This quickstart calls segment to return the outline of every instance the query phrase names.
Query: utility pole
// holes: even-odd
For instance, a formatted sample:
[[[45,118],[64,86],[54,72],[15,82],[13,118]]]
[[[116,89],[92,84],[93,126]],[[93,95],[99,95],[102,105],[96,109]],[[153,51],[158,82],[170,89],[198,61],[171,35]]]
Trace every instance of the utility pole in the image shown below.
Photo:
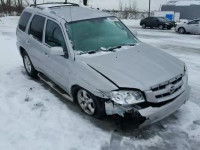
[[[151,11],[151,0],[149,0],[149,12],[148,16],[150,17]]]

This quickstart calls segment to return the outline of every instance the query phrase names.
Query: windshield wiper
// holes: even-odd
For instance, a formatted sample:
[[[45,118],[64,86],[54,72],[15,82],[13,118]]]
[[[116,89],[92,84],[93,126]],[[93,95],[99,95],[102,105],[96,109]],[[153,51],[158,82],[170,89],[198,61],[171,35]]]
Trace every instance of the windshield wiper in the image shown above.
[[[105,48],[101,47],[97,50],[94,50],[86,52],[88,54],[94,54],[101,51],[106,52],[107,52],[109,51]]]
[[[123,46],[135,46],[135,44],[131,43],[127,43],[129,44],[123,44],[118,46],[112,47],[107,49],[102,47],[97,50],[93,50],[85,52],[78,53],[80,54],[78,55],[89,54],[94,54],[101,51],[106,52],[111,52],[115,50],[116,49],[118,49],[122,47]]]
[[[118,49],[122,47],[123,46],[135,46],[135,44],[131,43],[129,44],[124,44],[114,47],[109,48],[107,51],[115,51],[113,50]]]

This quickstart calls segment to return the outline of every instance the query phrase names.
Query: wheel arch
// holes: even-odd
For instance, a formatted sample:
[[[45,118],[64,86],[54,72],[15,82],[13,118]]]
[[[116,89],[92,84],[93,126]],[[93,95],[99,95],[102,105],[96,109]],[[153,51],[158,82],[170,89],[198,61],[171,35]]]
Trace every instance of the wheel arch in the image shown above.
[[[73,84],[75,85],[72,85],[70,92],[72,93],[70,93],[75,103],[76,101],[77,103],[77,97],[76,96],[79,89],[83,89],[87,91],[93,95],[101,99],[108,99],[108,97],[106,95],[99,91],[92,88],[87,87],[89,88],[84,88],[84,86],[81,86],[77,84]]]
[[[71,94],[71,95],[75,103],[77,103],[77,96],[76,95],[79,89],[82,88],[82,87],[76,84],[77,85],[73,85],[71,88],[71,92],[70,90]]]
[[[21,57],[22,55],[23,57],[23,53],[26,52],[27,52],[24,48],[20,46],[19,49]]]
[[[185,30],[186,33],[186,28],[182,26],[181,25],[178,29],[178,30],[182,28]]]

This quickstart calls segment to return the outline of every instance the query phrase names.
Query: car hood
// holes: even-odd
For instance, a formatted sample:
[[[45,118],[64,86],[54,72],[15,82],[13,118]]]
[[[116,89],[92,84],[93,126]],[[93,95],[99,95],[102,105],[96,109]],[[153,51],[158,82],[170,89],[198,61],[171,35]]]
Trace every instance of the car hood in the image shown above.
[[[98,72],[115,84],[120,88],[134,88],[142,90],[149,90],[153,86],[169,80],[174,77],[183,73],[184,69],[184,63],[176,58],[162,51],[150,46],[146,44],[140,43],[139,45],[118,51],[119,52],[106,53],[102,55],[94,54],[90,56],[79,56],[80,59],[90,67]]]

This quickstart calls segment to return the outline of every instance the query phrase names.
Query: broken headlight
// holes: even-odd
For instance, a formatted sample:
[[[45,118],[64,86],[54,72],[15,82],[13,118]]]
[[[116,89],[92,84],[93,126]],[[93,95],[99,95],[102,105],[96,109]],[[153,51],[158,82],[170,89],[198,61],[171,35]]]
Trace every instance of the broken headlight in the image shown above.
[[[128,105],[140,103],[145,101],[145,100],[142,93],[139,91],[112,91],[110,95],[111,97],[111,101],[112,99],[115,103],[123,105]]]

